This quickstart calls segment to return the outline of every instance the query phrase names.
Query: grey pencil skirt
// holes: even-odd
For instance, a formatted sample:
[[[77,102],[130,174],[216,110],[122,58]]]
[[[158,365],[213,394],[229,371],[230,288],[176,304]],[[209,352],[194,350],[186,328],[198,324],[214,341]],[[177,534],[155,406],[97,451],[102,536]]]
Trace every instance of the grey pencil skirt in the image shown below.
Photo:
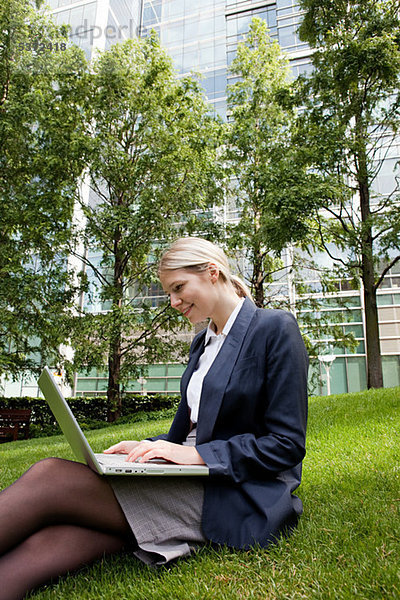
[[[147,564],[154,566],[166,565],[171,560],[190,555],[195,548],[207,541],[203,534],[201,527],[201,520],[204,492],[203,484],[200,477],[166,476],[130,477],[115,476],[107,478],[131,528],[139,547],[133,551],[135,556]],[[185,444],[190,445],[195,445],[195,430],[190,433]]]

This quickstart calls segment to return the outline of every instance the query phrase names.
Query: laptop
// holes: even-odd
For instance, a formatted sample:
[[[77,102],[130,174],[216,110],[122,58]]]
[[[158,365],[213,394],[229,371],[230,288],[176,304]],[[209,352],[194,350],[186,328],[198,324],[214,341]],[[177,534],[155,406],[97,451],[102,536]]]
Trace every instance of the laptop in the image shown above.
[[[153,460],[145,463],[127,462],[125,454],[111,454],[94,453],[75,418],[49,368],[45,366],[39,378],[38,384],[55,417],[78,461],[88,465],[94,471],[102,475],[151,476],[206,476],[210,473],[208,467],[204,465],[180,465],[161,460]]]

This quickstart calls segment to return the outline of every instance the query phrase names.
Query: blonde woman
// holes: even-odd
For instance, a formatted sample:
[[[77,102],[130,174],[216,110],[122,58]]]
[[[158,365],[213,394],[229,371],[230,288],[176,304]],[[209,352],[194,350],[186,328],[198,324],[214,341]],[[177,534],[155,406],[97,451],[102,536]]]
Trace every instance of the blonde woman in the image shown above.
[[[181,401],[169,433],[150,440],[120,442],[104,452],[126,454],[127,461],[161,458],[180,464],[207,464],[210,474],[208,478],[173,477],[163,478],[102,478],[80,463],[51,458],[37,463],[16,482],[0,494],[0,600],[21,599],[28,590],[110,553],[128,549],[147,564],[159,565],[189,554],[204,543],[225,544],[236,549],[247,549],[256,544],[266,546],[296,525],[303,504],[293,493],[301,480],[301,463],[304,456],[307,409],[307,355],[296,321],[289,312],[256,308],[244,283],[231,274],[226,256],[221,249],[202,238],[180,238],[164,253],[159,266],[159,277],[173,307],[193,324],[209,319],[209,326],[195,337],[191,346],[188,364],[181,381]]]

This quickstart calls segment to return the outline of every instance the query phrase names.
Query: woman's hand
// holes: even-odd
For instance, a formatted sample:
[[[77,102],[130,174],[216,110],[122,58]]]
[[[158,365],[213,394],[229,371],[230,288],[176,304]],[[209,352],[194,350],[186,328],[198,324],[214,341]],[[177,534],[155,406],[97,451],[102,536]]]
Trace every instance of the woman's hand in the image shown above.
[[[109,454],[128,454],[141,442],[135,441],[122,441],[118,443],[103,451],[104,453]]]
[[[121,453],[128,454],[127,461],[134,462],[146,462],[152,459],[162,459],[179,464],[189,464],[203,465],[205,464],[200,455],[194,447],[177,444],[162,440],[150,441],[144,440],[139,442],[133,441],[123,441],[105,451],[108,453]]]

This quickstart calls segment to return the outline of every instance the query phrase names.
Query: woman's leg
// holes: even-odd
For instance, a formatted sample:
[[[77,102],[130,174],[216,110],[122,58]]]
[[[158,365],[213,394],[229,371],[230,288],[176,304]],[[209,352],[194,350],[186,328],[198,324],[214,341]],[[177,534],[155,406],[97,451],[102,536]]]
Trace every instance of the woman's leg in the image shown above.
[[[13,484],[0,493],[0,556],[39,530],[50,525],[75,525],[89,528],[127,538],[132,535],[130,528],[110,486],[107,481],[93,472],[86,466],[80,463],[54,458],[50,458],[37,463]]]
[[[40,585],[101,558],[106,554],[114,553],[123,550],[124,540],[119,536],[72,525],[56,525],[44,528],[32,535],[0,558],[0,600],[21,600],[27,593]]]
[[[108,482],[80,463],[52,458],[38,462],[13,484],[0,493],[0,600],[12,600],[23,597],[27,591],[55,577],[89,563],[107,553],[120,551],[126,543],[135,543],[134,537]]]

